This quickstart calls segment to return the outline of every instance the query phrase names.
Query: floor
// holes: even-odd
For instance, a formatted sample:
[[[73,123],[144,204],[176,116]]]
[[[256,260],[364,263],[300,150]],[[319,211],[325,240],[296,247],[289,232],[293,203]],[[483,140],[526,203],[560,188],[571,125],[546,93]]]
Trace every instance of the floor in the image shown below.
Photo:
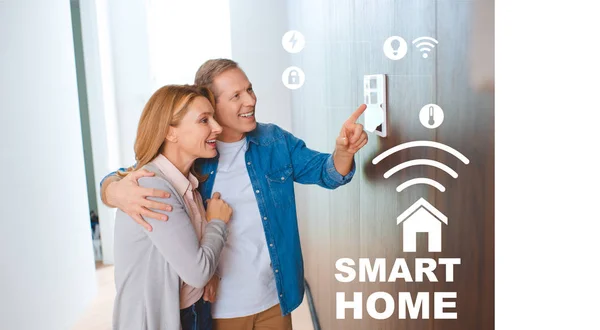
[[[74,326],[73,330],[111,330],[111,325],[112,311],[115,292],[113,266],[104,265],[100,262],[96,262],[96,270],[98,286],[98,293],[94,300],[90,305],[78,323]],[[293,330],[313,330],[309,309],[306,303],[307,299],[305,298],[301,306],[292,313]]]

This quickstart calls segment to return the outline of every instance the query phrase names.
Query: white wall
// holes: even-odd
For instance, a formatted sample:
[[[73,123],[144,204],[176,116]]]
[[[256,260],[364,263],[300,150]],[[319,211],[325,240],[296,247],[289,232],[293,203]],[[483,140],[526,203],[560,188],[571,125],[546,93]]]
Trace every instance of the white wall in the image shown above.
[[[135,156],[133,148],[139,119],[144,106],[154,91],[165,84],[192,84],[197,69],[205,61],[211,58],[231,56],[231,47],[229,27],[229,9],[226,2],[220,2],[205,0],[127,0],[108,0],[108,28],[110,32],[110,43],[115,102],[119,132],[120,158],[121,166],[134,165]]]
[[[154,91],[165,84],[192,84],[196,69],[205,61],[215,57],[231,57],[231,47],[229,25],[229,11],[227,2],[213,2],[206,0],[133,0],[129,1],[111,0],[81,0],[80,2],[89,110],[94,161],[95,180],[97,188],[104,176],[120,167],[132,166],[136,159],[133,149],[139,118],[145,104]],[[114,263],[113,239],[114,235],[114,210],[103,205],[99,195],[97,197],[101,229],[104,264]]]
[[[111,265],[114,261],[113,244],[114,218],[115,210],[107,207],[101,202],[99,184],[104,176],[121,165],[117,113],[114,92],[114,85],[108,16],[108,4],[106,0],[80,0],[80,9],[84,63],[85,68],[91,141],[93,152],[94,182],[97,188],[95,197],[97,202],[101,229],[103,262]]]
[[[284,70],[291,65],[290,56],[282,47],[281,40],[285,32],[289,30],[285,1],[265,0],[246,1],[242,0],[230,0],[232,59],[239,63],[253,84],[258,100],[256,110],[257,121],[275,123],[288,131],[292,131],[291,116],[291,92],[282,84],[281,77]]]
[[[147,17],[146,0],[108,0],[108,19],[110,36],[115,102],[118,118],[120,145],[120,160],[123,166],[133,165],[135,158],[133,148],[138,123],[141,112],[146,102],[153,92],[150,67],[150,59],[147,30]]]
[[[148,10],[148,32],[150,56],[150,65],[152,73],[153,88],[156,89],[167,84],[192,84],[197,70],[202,63],[211,58],[231,58],[231,39],[229,5],[228,1],[200,0],[154,0],[149,3]]]
[[[96,287],[80,122],[69,2],[56,0],[5,0],[0,2],[0,104],[2,128],[0,134],[1,201],[0,230],[0,324],[3,329],[69,329],[97,291]]]

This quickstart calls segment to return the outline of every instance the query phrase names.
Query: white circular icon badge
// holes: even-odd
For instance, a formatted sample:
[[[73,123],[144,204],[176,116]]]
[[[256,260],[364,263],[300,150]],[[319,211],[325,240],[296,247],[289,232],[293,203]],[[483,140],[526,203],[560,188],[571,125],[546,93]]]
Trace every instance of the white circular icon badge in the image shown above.
[[[444,119],[444,113],[442,108],[435,104],[428,104],[423,107],[420,111],[419,116],[420,121],[423,126],[430,129],[434,129],[438,127],[443,123]]]
[[[299,67],[291,66],[284,70],[282,77],[282,81],[285,86],[289,89],[294,90],[300,88],[304,83],[305,79],[305,75],[303,71]]]
[[[305,44],[305,38],[301,32],[294,30],[286,32],[282,38],[282,45],[285,50],[290,53],[298,53],[304,48]]]
[[[402,38],[398,36],[392,36],[387,39],[384,43],[383,48],[384,53],[389,59],[394,60],[399,60],[403,58],[406,54],[408,50],[408,46],[406,41]]]

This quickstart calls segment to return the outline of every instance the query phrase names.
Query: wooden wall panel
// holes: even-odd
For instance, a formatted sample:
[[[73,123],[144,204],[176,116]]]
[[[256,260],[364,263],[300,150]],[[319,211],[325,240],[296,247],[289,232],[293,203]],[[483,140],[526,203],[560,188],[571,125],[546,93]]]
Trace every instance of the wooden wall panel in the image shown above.
[[[287,0],[289,28],[303,31],[307,41],[305,49],[300,54],[290,54],[290,65],[300,66],[306,73],[306,85],[292,93],[293,127],[295,135],[304,139],[309,147],[330,153],[343,122],[363,100],[362,81],[364,74],[386,73],[388,77],[388,105],[389,135],[386,139],[369,134],[370,142],[356,157],[357,173],[350,184],[334,191],[328,191],[317,187],[297,185],[297,201],[306,276],[312,290],[322,329],[393,329],[408,330],[493,329],[493,241],[494,181],[493,96],[475,92],[469,88],[469,42],[472,1],[416,1],[412,0],[382,1]],[[363,320],[352,320],[351,311],[346,312],[347,320],[336,320],[335,293],[344,291],[349,298],[353,292],[362,292],[364,303],[371,292],[385,291],[397,298],[397,292],[444,291],[458,291],[458,320],[433,320],[433,303],[430,307],[431,319],[399,320],[397,307],[392,317],[386,320],[373,320],[363,309]],[[401,280],[391,283],[340,283],[334,278],[336,260],[343,258],[387,258],[388,272],[396,258],[405,258],[412,272],[415,258],[461,257],[463,263],[455,268],[455,283],[405,282]],[[442,228],[443,252],[427,253],[427,236],[418,236],[418,253],[404,253],[402,249],[402,226],[396,225],[396,217],[422,196],[449,217],[449,225]],[[398,152],[376,166],[370,162],[375,156],[396,145],[414,140],[429,140],[444,143],[461,151],[472,161],[469,165],[463,164],[450,155],[432,148],[420,147]],[[401,162],[421,158],[438,160],[456,170],[460,177],[454,179],[441,170],[427,166],[414,166],[384,180],[383,173]],[[423,128],[418,119],[419,109],[427,103],[438,103],[445,111],[445,121],[437,130]],[[384,40],[391,35],[402,36],[410,45],[405,59],[396,61],[387,60],[382,50]],[[395,189],[401,183],[416,177],[432,178],[443,184],[447,190],[443,194],[428,186],[415,186],[398,194]],[[410,43],[419,36],[431,36],[440,41],[429,59],[423,59]],[[444,268],[438,267],[436,275],[444,281]],[[383,311],[383,304],[378,304],[378,310]]]
[[[457,179],[449,178],[442,173],[435,179],[446,184],[447,191],[443,193],[436,192],[436,205],[449,219],[449,224],[445,230],[443,238],[443,252],[438,254],[439,257],[460,257],[462,264],[455,268],[455,283],[440,283],[435,286],[435,291],[450,291],[458,293],[458,320],[436,320],[435,329],[493,329],[493,303],[494,191],[494,116],[493,99],[490,94],[474,91],[470,82],[470,63],[468,59],[470,53],[471,20],[473,1],[438,1],[437,6],[438,16],[437,32],[439,40],[446,45],[437,48],[438,73],[437,104],[444,108],[446,119],[438,129],[438,141],[453,147],[465,155],[471,161],[467,166],[448,153],[439,150],[436,158],[456,170],[459,175]]]

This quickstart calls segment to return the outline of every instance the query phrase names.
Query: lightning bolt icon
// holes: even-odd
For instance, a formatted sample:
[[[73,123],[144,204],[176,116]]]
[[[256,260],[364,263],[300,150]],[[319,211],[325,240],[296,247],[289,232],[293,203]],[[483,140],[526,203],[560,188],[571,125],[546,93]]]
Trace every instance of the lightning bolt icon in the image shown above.
[[[292,49],[294,48],[297,41],[297,39],[295,35],[297,34],[295,33],[293,33],[293,34],[289,41],[290,42],[292,43]]]

